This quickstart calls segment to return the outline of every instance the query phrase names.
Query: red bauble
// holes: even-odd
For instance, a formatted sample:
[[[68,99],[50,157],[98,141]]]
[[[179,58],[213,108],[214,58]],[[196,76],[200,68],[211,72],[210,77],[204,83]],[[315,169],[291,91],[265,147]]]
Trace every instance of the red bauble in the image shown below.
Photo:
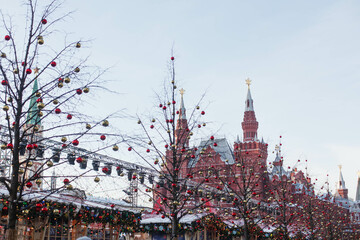
[[[176,101],[172,101],[172,104],[176,104]]]
[[[195,158],[195,155],[191,155],[191,158]]]
[[[216,141],[213,145],[214,146],[216,147],[217,145]]]
[[[67,117],[68,120],[71,120],[72,119],[72,115],[70,114],[68,114]]]
[[[201,126],[202,125],[198,124],[198,128],[201,128]]]
[[[82,90],[81,89],[77,89],[76,92],[78,95],[82,94]]]
[[[56,62],[54,61],[52,61],[51,64],[52,67],[55,67],[56,66]]]
[[[56,114],[60,114],[61,113],[61,109],[57,108],[56,107],[55,112]]]
[[[132,147],[130,147],[129,146],[128,151],[131,151],[132,149]]]
[[[113,204],[111,204],[111,208],[114,208],[116,206]]]
[[[211,135],[210,140],[214,140],[214,136],[212,136]]]
[[[47,20],[46,19],[42,19],[41,22],[41,23],[45,25],[46,23],[47,25]]]
[[[103,167],[102,170],[103,173],[108,173],[109,169],[107,167]]]
[[[45,207],[40,210],[45,213],[46,212],[49,210]]]
[[[161,218],[164,219],[165,217],[165,215],[162,215]]]
[[[33,73],[31,72],[33,71],[29,68],[30,69],[26,69],[26,73],[29,74]]]
[[[60,84],[61,83],[65,80],[64,79],[60,77],[58,80]]]
[[[168,148],[168,144],[167,145],[166,143],[165,148]]]
[[[81,157],[77,157],[76,161],[79,163],[83,162],[83,159]]]
[[[10,36],[8,35],[6,35],[5,38],[6,41],[9,41],[10,40]]]
[[[159,107],[162,108],[164,106],[161,104],[159,104]]]
[[[134,180],[137,178],[136,175],[133,175],[132,178]]]
[[[77,146],[79,143],[80,142],[76,139],[72,141],[72,144],[75,146]]]
[[[8,81],[7,80],[3,80],[2,79],[1,84],[5,86],[8,85]]]
[[[27,150],[31,151],[33,149],[33,145],[31,144],[29,144],[26,146]]]
[[[8,143],[7,146],[8,149],[13,149],[13,144],[12,143]]]
[[[65,185],[69,184],[70,180],[69,182],[69,179],[65,178],[63,182]]]
[[[201,115],[204,115],[205,113],[205,111],[203,111],[202,110]]]
[[[154,127],[154,125],[151,125],[150,128],[153,129]]]
[[[174,59],[174,57],[171,57],[172,62]]]
[[[66,148],[67,146],[67,144],[62,144],[62,148]]]
[[[30,182],[27,182],[26,185],[27,188],[30,188],[34,185]]]
[[[39,98],[35,101],[38,103],[43,102],[42,98]]]
[[[170,184],[173,186],[171,187],[176,187],[176,184],[174,183]]]
[[[106,138],[106,136],[105,135],[101,135],[100,138],[101,140],[105,140]]]
[[[163,106],[163,110],[166,110],[168,108],[165,106]]]
[[[37,144],[33,144],[33,149],[37,149],[38,147],[38,145]]]
[[[25,66],[25,62],[22,62],[21,65],[24,66]]]
[[[146,152],[149,153],[150,151],[150,149],[147,149]]]

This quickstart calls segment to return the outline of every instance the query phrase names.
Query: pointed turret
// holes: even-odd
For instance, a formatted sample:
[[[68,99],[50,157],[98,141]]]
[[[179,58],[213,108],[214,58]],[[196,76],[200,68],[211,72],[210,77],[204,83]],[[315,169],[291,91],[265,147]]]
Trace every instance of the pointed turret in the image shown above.
[[[39,114],[38,114],[37,99],[36,93],[38,92],[38,84],[37,77],[34,82],[32,94],[31,98],[28,112],[27,117],[27,124],[36,125],[41,125],[41,122]]]
[[[184,88],[180,90],[181,98],[179,113],[179,116],[177,121],[175,133],[176,141],[176,145],[178,145],[182,147],[188,147],[189,145],[189,141],[188,137],[187,137],[189,133],[188,124],[186,117],[186,110],[184,104],[183,96],[185,92]]]
[[[360,171],[358,171],[358,180],[357,185],[356,196],[355,200],[358,201],[360,201]]]
[[[254,141],[256,136],[257,136],[258,122],[257,122],[254,110],[253,104],[253,100],[251,97],[250,88],[251,80],[247,78],[246,83],[248,86],[248,90],[247,97],[245,103],[245,107],[244,118],[242,124],[243,134],[243,138],[244,142],[249,141]]]
[[[348,199],[348,190],[345,185],[345,181],[344,181],[341,169],[342,167],[343,166],[339,165],[339,180],[337,188],[338,193],[341,198]]]

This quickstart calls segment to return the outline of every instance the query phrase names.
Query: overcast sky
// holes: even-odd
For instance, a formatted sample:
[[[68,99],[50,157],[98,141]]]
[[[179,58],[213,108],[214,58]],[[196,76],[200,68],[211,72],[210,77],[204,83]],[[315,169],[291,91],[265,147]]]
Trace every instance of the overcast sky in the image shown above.
[[[112,67],[103,78],[115,81],[108,86],[122,93],[121,95],[100,95],[98,112],[125,109],[132,113],[140,113],[149,109],[155,104],[154,93],[160,90],[167,73],[167,64],[173,47],[175,54],[178,85],[187,90],[184,97],[186,106],[193,106],[202,94],[206,92],[204,104],[207,108],[207,119],[213,122],[209,129],[220,129],[218,136],[226,136],[231,144],[242,132],[241,128],[246,92],[245,78],[250,77],[253,81],[251,88],[257,119],[259,123],[259,136],[269,143],[269,153],[282,136],[284,158],[290,165],[298,159],[308,160],[311,175],[324,181],[326,174],[330,174],[330,183],[333,187],[339,176],[338,165],[343,164],[343,174],[351,197],[355,197],[357,173],[360,168],[359,112],[360,98],[360,66],[360,1],[309,0],[297,1],[244,1],[148,0],[134,0],[82,1],[66,1],[62,11],[76,10],[71,19],[61,24],[62,29],[80,38],[93,40],[90,47],[91,63],[105,68]],[[6,13],[15,13],[19,11],[19,1],[0,0],[1,9]],[[15,18],[20,29],[20,18]],[[117,126],[126,128],[120,121]],[[271,162],[274,154],[268,154]]]

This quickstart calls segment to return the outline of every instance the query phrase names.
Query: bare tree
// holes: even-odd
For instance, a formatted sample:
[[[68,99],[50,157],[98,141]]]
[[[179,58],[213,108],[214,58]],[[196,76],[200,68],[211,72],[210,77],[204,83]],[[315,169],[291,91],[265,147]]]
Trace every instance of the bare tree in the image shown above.
[[[61,3],[55,0],[44,6],[40,5],[38,1],[28,0],[26,4],[27,14],[24,20],[25,32],[25,38],[18,37],[9,17],[3,15],[3,30],[6,34],[0,46],[1,55],[0,62],[0,69],[2,89],[0,91],[0,99],[5,116],[2,120],[2,175],[0,179],[0,183],[8,192],[8,222],[7,239],[17,239],[16,226],[18,218],[24,207],[21,203],[24,196],[38,192],[45,192],[49,195],[64,187],[71,189],[71,182],[80,176],[69,173],[63,176],[63,185],[59,188],[45,189],[44,181],[50,182],[51,175],[48,170],[65,163],[74,164],[75,160],[81,164],[86,164],[86,156],[75,156],[71,151],[71,147],[81,146],[84,141],[89,147],[89,141],[103,142],[94,148],[99,151],[109,146],[104,144],[104,140],[111,136],[103,129],[96,131],[96,126],[109,126],[108,120],[93,121],[89,116],[79,113],[78,109],[83,101],[83,95],[89,93],[90,89],[100,88],[97,81],[103,72],[86,65],[86,59],[78,57],[81,46],[85,42],[65,40],[64,46],[59,48],[47,45],[46,39],[57,34],[54,30],[57,23],[69,15],[56,16],[58,10]],[[68,160],[60,161],[62,152],[68,153]]]
[[[134,135],[133,139],[128,139],[128,150],[133,152],[143,161],[156,171],[158,176],[154,180],[149,183],[142,181],[145,186],[145,192],[153,203],[153,211],[157,214],[161,214],[162,218],[168,218],[171,222],[172,227],[171,234],[171,239],[177,239],[178,235],[180,231],[179,226],[180,220],[187,215],[206,211],[206,205],[215,198],[221,195],[223,189],[219,186],[218,188],[208,185],[209,179],[215,176],[217,171],[214,167],[203,166],[201,163],[205,157],[205,152],[202,147],[191,147],[189,142],[194,136],[195,132],[201,129],[207,125],[202,119],[205,113],[197,104],[190,113],[186,113],[183,96],[185,91],[181,88],[180,92],[181,96],[179,101],[178,91],[175,79],[175,59],[171,56],[170,65],[170,84],[165,84],[164,91],[164,95],[158,95],[158,111],[155,109],[148,119],[138,116],[138,123],[140,127],[140,133]],[[208,154],[207,155],[211,164],[213,156]],[[211,143],[214,138],[210,138],[207,142]],[[137,177],[143,178],[143,176],[133,176],[133,180]]]

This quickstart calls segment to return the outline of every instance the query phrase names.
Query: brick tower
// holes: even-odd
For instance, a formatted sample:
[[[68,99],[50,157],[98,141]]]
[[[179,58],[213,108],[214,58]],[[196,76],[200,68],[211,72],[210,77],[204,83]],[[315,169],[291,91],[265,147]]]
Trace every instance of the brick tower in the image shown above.
[[[234,145],[235,152],[241,153],[235,157],[245,157],[250,160],[259,160],[262,165],[266,166],[266,160],[268,155],[267,152],[267,144],[263,140],[259,141],[257,132],[258,128],[258,123],[256,119],[253,103],[253,100],[251,96],[250,88],[251,80],[247,78],[246,83],[248,85],[248,89],[247,96],[245,102],[245,109],[244,116],[242,124],[243,134],[243,142],[237,141]]]

